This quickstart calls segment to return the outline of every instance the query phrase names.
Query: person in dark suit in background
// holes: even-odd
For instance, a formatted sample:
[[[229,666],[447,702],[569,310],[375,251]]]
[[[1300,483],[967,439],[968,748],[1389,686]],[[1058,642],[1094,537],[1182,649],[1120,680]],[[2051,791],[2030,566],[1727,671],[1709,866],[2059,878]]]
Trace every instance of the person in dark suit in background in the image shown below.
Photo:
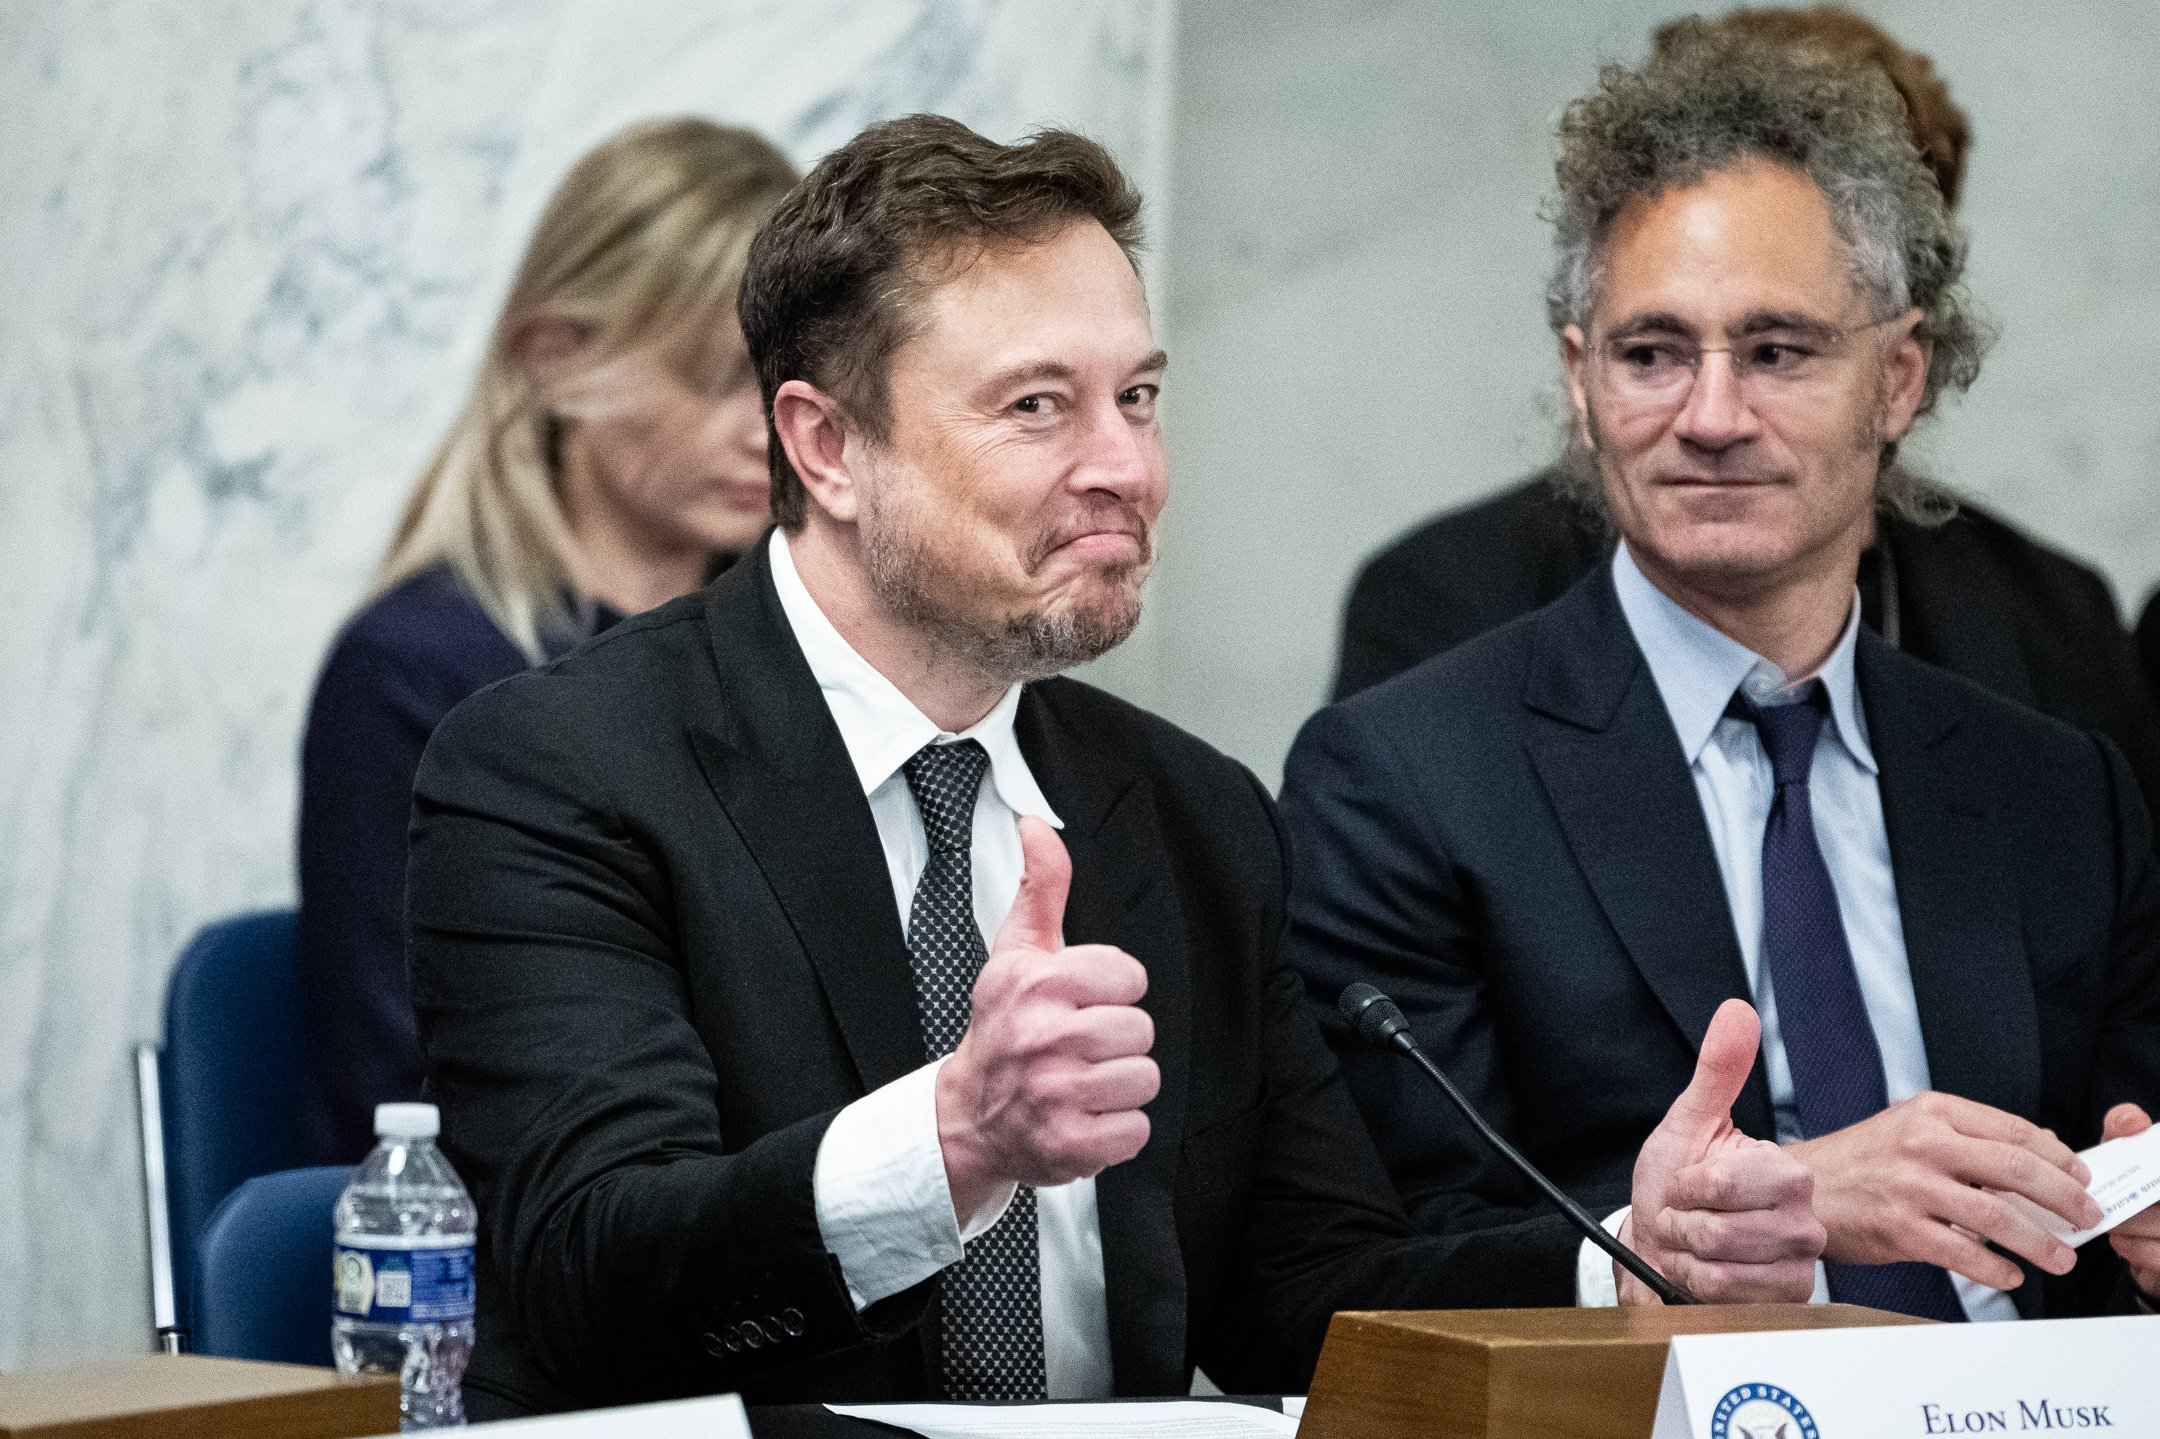
[[[1963,240],[1906,138],[1896,93],[1877,75],[1696,23],[1639,70],[1612,69],[1562,116],[1550,322],[1560,340],[1586,489],[1622,537],[1616,553],[1552,604],[1319,713],[1290,753],[1281,803],[1295,861],[1286,941],[1413,1218],[1430,1230],[1511,1221],[1531,1201],[1414,1074],[1356,1042],[1331,1013],[1343,986],[1365,980],[1395,995],[1424,1044],[1530,1157],[1588,1204],[1624,1207],[1632,1157],[1720,1003],[1750,996],[1763,1014],[1763,1059],[1734,1116],[1745,1133],[1778,1139],[1815,1174],[1830,1297],[1946,1319],[2102,1313],[2160,1291],[2160,1209],[2076,1254],[2001,1198],[2018,1193],[2080,1228],[2098,1218],[2075,1147],[2139,1131],[2160,1094],[2160,881],[2148,817],[2119,750],[1895,650],[1860,624],[1856,580],[1875,511],[1924,497],[1895,459],[1915,419],[1977,374],[1982,344],[1960,301]],[[1586,1247],[1580,1292],[1587,1303],[1611,1293],[1612,1267]],[[1655,1249],[1658,1232],[1621,1208],[1613,1221]]]
[[[318,680],[301,743],[298,958],[321,1159],[354,1163],[372,1146],[375,1104],[419,1098],[422,1065],[406,982],[404,894],[412,787],[426,740],[447,711],[474,692],[555,654],[619,619],[700,586],[716,566],[751,544],[768,521],[762,410],[733,317],[737,278],[754,228],[796,179],[788,159],[750,132],[688,118],[636,124],[585,155],[558,187],[535,229],[467,401],[407,504],[368,601],[335,638]]]
[[[2144,678],[2108,583],[2091,568],[2039,543],[1980,506],[1945,495],[1918,514],[1882,514],[1860,570],[1863,622],[1893,645],[2079,728],[2104,732],[2125,752],[2149,809],[2160,809],[2160,708],[2153,703],[2157,682]],[[1480,503],[1440,516],[1393,542],[1362,567],[1346,604],[1333,698],[1341,700],[1557,598],[1612,555],[1613,533],[1599,514],[1568,497],[1565,474],[1548,469]],[[1952,210],[1958,203],[1971,128],[1927,56],[1905,48],[1870,21],[1838,5],[1801,9],[1739,9],[1711,22],[1726,31],[1883,71],[1903,99],[1910,137]],[[1655,33],[1654,47],[1666,47],[1676,28],[1669,24]]]
[[[1461,1235],[1414,1237],[1277,950],[1286,879],[1274,808],[1248,771],[1165,722],[1058,673],[1119,643],[1135,626],[1168,476],[1156,405],[1164,368],[1133,261],[1139,200],[1103,149],[1065,131],[1002,147],[937,116],[875,125],[823,160],[759,233],[742,285],[741,315],[772,423],[773,536],[716,583],[468,701],[436,731],[418,782],[411,881],[412,987],[446,1152],[473,1189],[480,1217],[478,1345],[465,1384],[473,1417],[737,1389],[757,1401],[1185,1394],[1196,1364],[1236,1390],[1300,1391],[1336,1308],[1546,1303],[1569,1292],[1576,1240],[1556,1215]],[[1716,1194],[1719,1227],[1683,1258],[1708,1298],[1804,1295],[1821,1238],[1798,1163],[1732,1131],[1725,1106],[1753,1059],[1753,1013],[1737,1003],[1642,1151],[1633,1202],[1676,1223]]]
[[[2160,589],[2156,591],[2148,600],[2136,630],[2136,639],[2148,684],[2156,692],[2160,692]]]

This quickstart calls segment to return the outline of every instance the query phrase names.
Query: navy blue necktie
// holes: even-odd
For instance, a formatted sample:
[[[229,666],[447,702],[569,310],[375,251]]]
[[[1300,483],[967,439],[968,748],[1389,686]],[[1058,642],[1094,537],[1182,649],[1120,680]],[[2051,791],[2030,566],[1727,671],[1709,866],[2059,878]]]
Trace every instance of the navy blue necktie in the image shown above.
[[[1764,834],[1762,857],[1763,954],[1803,1135],[1810,1139],[1851,1126],[1888,1107],[1885,1068],[1863,999],[1833,884],[1814,829],[1810,791],[1813,760],[1825,712],[1823,689],[1817,682],[1801,702],[1759,707],[1737,693],[1729,712],[1754,724],[1772,768],[1775,789]],[[1957,1321],[1966,1317],[1945,1269],[1914,1262],[1878,1265],[1826,1264],[1832,1299],[1936,1320]]]

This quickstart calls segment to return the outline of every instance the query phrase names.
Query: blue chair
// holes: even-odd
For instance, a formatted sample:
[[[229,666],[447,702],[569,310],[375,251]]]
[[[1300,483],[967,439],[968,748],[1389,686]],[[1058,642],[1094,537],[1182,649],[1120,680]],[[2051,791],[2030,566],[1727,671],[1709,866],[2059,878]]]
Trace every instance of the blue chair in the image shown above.
[[[137,1071],[143,1130],[143,1161],[151,1247],[153,1311],[162,1347],[178,1350],[192,1303],[185,1284],[195,1272],[197,1246],[213,1211],[225,1197],[250,1177],[307,1164],[311,1159],[309,1074],[300,1030],[294,912],[286,908],[237,916],[206,926],[182,953],[172,974],[166,998],[164,1045],[138,1048]]]
[[[200,1237],[191,1292],[191,1338],[193,1352],[212,1356],[324,1366],[331,1366],[332,1209],[353,1171],[340,1165],[280,1171],[247,1179],[219,1204]]]

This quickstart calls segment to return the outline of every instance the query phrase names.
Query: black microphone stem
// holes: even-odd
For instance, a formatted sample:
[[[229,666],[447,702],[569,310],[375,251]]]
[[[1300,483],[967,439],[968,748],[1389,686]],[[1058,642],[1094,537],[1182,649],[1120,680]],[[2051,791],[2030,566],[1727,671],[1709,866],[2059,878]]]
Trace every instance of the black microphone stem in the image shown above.
[[[1697,1304],[1699,1300],[1683,1287],[1669,1280],[1606,1230],[1603,1225],[1554,1184],[1487,1122],[1406,1030],[1395,1034],[1387,1042],[1415,1060],[1483,1139],[1529,1181],[1554,1205],[1570,1218],[1582,1234],[1653,1291],[1667,1305]]]

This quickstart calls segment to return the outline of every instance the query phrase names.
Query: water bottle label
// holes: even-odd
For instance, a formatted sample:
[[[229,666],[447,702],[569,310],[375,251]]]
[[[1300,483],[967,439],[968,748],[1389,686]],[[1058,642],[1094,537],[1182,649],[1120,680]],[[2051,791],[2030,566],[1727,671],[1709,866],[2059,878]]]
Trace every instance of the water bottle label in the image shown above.
[[[366,1322],[391,1324],[470,1321],[474,1311],[473,1248],[470,1243],[428,1247],[381,1247],[340,1242],[335,1246],[333,1276],[335,1313]]]

